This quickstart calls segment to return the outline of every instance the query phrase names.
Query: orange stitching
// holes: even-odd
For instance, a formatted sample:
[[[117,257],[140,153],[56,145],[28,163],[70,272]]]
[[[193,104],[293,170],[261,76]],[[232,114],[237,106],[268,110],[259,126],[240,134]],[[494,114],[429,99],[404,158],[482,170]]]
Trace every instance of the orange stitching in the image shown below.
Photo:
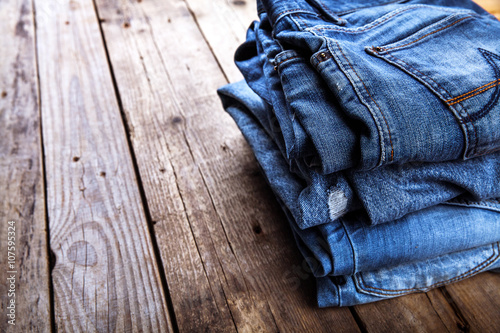
[[[401,48],[412,44],[430,35],[434,34],[438,32],[454,25],[468,18],[470,18],[473,16],[467,16],[452,23],[446,26],[435,31],[429,33],[409,43],[399,46],[395,46],[391,48],[384,48],[384,52],[386,50],[390,50],[396,48]]]
[[[295,24],[299,26],[297,27],[302,31],[305,29],[303,28],[308,28],[308,26],[303,20],[300,15],[297,15],[291,14],[290,17]],[[303,25],[296,24],[298,23],[294,20],[293,20],[294,18],[298,19],[301,23]]]
[[[286,10],[277,14],[276,17],[276,21],[273,23],[275,23],[279,20],[277,19],[281,19],[283,14],[291,12],[300,13],[298,12],[311,14],[317,16],[317,14],[313,12],[304,9],[298,8],[296,9],[294,9]]]
[[[488,83],[473,90],[458,96],[448,100],[445,102],[450,102],[459,98],[465,95],[475,92],[477,90],[494,83],[496,82],[500,82],[500,79],[495,80]]]
[[[380,107],[374,99],[367,88],[363,80],[362,80],[354,69],[344,53],[338,42],[336,42],[337,45],[343,56],[348,63],[351,68],[351,69],[356,75],[363,85],[366,91],[379,110],[385,122],[387,129],[389,133],[389,139],[391,147],[391,156],[390,161],[393,161],[394,157],[394,149],[392,141],[392,137],[388,123]]]
[[[277,64],[274,66],[278,67],[285,62],[289,60],[295,59],[297,58],[301,58],[298,56],[292,56],[294,57],[287,58],[281,61]]]
[[[419,73],[423,76],[434,82],[434,83],[448,94],[448,96],[451,96],[451,94],[434,80],[421,72],[404,61],[403,60],[396,57],[391,53],[387,52],[387,54],[395,59],[400,61],[404,63],[408,66],[413,69]],[[465,107],[461,105],[471,125],[474,132],[475,142],[473,147],[473,152],[475,152],[477,145],[478,141],[477,134],[474,123],[472,121],[470,117],[469,113]],[[451,109],[452,105],[447,103]],[[460,118],[462,118],[463,117],[459,114]],[[460,103],[460,101],[456,103],[454,104]],[[459,120],[462,121],[462,119]]]
[[[499,81],[495,83],[495,84],[488,87],[484,88],[481,90],[471,95],[467,96],[464,97],[458,100],[451,103],[449,103],[449,105],[453,105],[458,103],[475,96],[484,92],[494,87],[499,85],[500,83],[500,79]],[[447,102],[448,104],[448,101]]]
[[[483,270],[487,267],[491,265],[494,261],[500,257],[500,252],[495,255],[495,252],[488,258],[476,266],[461,274],[453,278],[443,281],[438,282],[432,285],[425,287],[425,289],[429,289],[462,279],[466,277],[467,275],[477,273],[472,271],[478,270],[477,271]],[[418,290],[418,288],[396,289],[386,289],[367,286],[364,281],[361,275],[360,278],[365,286],[364,289],[368,289],[379,290],[383,291],[392,292],[395,294],[399,294],[403,293],[407,291],[413,291]],[[495,251],[495,245],[497,245],[497,250],[500,250],[500,243],[496,242],[498,243],[492,245],[493,251]],[[369,292],[385,295],[384,293],[379,293],[374,291],[368,290]],[[481,268],[479,267],[485,265],[485,266]],[[486,262],[491,261],[488,263]]]

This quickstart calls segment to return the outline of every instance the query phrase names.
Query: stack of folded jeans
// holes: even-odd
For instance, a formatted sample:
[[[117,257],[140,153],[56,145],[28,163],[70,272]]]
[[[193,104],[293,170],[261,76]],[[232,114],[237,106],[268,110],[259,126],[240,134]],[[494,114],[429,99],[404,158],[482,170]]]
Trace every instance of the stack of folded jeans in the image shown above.
[[[225,109],[234,119],[249,143],[270,185],[287,216],[298,246],[316,279],[319,306],[349,306],[422,291],[464,279],[483,271],[500,269],[500,40],[500,22],[469,0],[259,0],[259,20],[250,25],[246,42],[236,50],[235,61],[246,80],[221,87],[218,92]]]

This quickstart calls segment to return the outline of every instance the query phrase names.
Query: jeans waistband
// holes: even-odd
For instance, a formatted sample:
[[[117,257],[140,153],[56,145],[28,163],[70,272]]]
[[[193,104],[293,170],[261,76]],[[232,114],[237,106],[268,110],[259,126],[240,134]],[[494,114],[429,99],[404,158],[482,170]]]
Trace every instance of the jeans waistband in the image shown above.
[[[294,13],[310,13],[314,15],[320,15],[331,19],[340,25],[343,25],[347,22],[339,16],[359,9],[389,4],[402,3],[410,0],[257,0],[257,7],[259,12],[266,11],[273,24],[282,17]]]

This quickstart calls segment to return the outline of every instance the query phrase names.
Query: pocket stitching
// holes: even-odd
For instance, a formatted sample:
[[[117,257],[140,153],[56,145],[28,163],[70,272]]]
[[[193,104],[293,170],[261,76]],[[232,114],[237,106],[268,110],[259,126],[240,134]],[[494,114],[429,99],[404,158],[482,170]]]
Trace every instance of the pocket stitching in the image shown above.
[[[458,103],[463,110],[468,121],[464,121],[463,117],[453,106],[446,102],[444,103],[451,109],[455,111],[454,114],[458,115],[458,119],[461,124],[465,124],[466,122],[471,125],[473,131],[474,139],[474,143],[472,149],[472,155],[476,156],[476,149],[478,141],[477,132],[474,124],[468,111],[462,104]],[[426,75],[403,60],[395,56],[391,53],[387,51],[386,54],[392,58],[396,59],[395,63],[399,61],[405,64],[410,68],[414,70],[422,75],[422,79],[425,78],[433,82],[449,96],[447,97],[451,97],[451,94],[434,80]],[[446,99],[438,92],[433,89],[430,90],[442,97],[442,100],[446,101]],[[463,128],[468,132],[466,127]],[[405,71],[404,66],[402,66],[404,71]]]
[[[416,288],[400,289],[386,289],[374,287],[366,286],[366,283],[360,273],[356,274],[355,277],[356,281],[358,281],[358,287],[362,290],[374,294],[378,294],[384,296],[388,296],[390,292],[393,295],[405,294],[417,291],[424,289],[428,290],[437,287],[462,280],[468,277],[476,274],[487,268],[489,266],[500,257],[500,241],[492,245],[493,250],[493,254],[488,258],[474,267],[463,273],[453,278],[443,281],[438,282],[426,287],[422,288],[414,287]],[[388,292],[386,293],[378,292],[372,290],[378,290]],[[495,250],[495,244],[497,247]]]
[[[337,41],[335,41],[336,44],[342,55],[349,65],[351,69],[355,74],[359,80],[363,85],[370,98],[377,107],[384,120],[389,136],[388,138],[391,146],[391,150],[390,161],[391,163],[394,159],[394,149],[392,139],[391,131],[386,118],[382,110],[369,91],[365,83],[364,82],[354,69],[351,63],[348,59]],[[381,161],[385,160],[385,153],[383,153],[381,157]],[[382,138],[384,138],[384,137],[383,133],[380,133]]]
[[[470,98],[475,96],[492,88],[500,84],[500,79],[497,79],[486,84],[473,90],[453,98],[446,101],[449,105],[453,105]],[[478,92],[469,96],[465,96],[478,91],[476,90],[482,89]]]
[[[437,9],[444,12],[449,12],[458,14],[462,14],[471,13],[471,10],[451,10],[444,8],[436,8],[436,6],[422,5],[413,5],[405,8],[398,9],[391,13],[388,13],[385,15],[364,26],[357,28],[340,28],[336,26],[330,26],[324,25],[311,27],[311,28],[307,30],[330,30],[343,32],[348,33],[359,33],[367,31],[372,29],[386,22],[392,18],[407,11],[416,9],[423,8]],[[387,15],[390,16],[383,17]]]
[[[274,66],[276,66],[276,68],[277,68],[281,67],[279,66],[286,62],[289,61],[293,60],[294,59],[300,58],[300,56],[292,56],[294,57],[287,58],[283,60],[282,60]]]
[[[413,41],[406,44],[392,47],[388,48],[382,47],[381,50],[383,52],[389,50],[402,48],[417,42],[431,35],[441,31],[450,27],[466,19],[471,18],[474,16],[470,15],[457,20],[450,24],[437,30],[428,33]]]
[[[423,7],[427,7],[422,5],[421,6],[417,6],[409,8],[401,9],[397,11],[391,15],[378,22],[371,26],[369,26],[370,24],[365,25],[367,26],[367,27],[363,29],[355,30],[346,30],[350,28],[347,28],[343,29],[339,28],[326,26],[314,27],[310,30],[331,30],[340,31],[348,33],[358,33],[366,31],[374,28],[387,21],[393,17],[397,16],[397,15],[407,11],[410,10]]]

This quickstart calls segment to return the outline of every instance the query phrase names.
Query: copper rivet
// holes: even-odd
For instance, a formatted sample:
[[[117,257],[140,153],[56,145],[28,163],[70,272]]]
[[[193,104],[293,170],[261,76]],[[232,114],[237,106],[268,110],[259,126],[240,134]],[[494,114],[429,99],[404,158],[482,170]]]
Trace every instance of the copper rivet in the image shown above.
[[[277,69],[277,66],[274,66],[274,70],[277,71],[278,67]]]
[[[326,54],[324,53],[320,53],[321,58],[324,58],[322,59],[326,58]]]

